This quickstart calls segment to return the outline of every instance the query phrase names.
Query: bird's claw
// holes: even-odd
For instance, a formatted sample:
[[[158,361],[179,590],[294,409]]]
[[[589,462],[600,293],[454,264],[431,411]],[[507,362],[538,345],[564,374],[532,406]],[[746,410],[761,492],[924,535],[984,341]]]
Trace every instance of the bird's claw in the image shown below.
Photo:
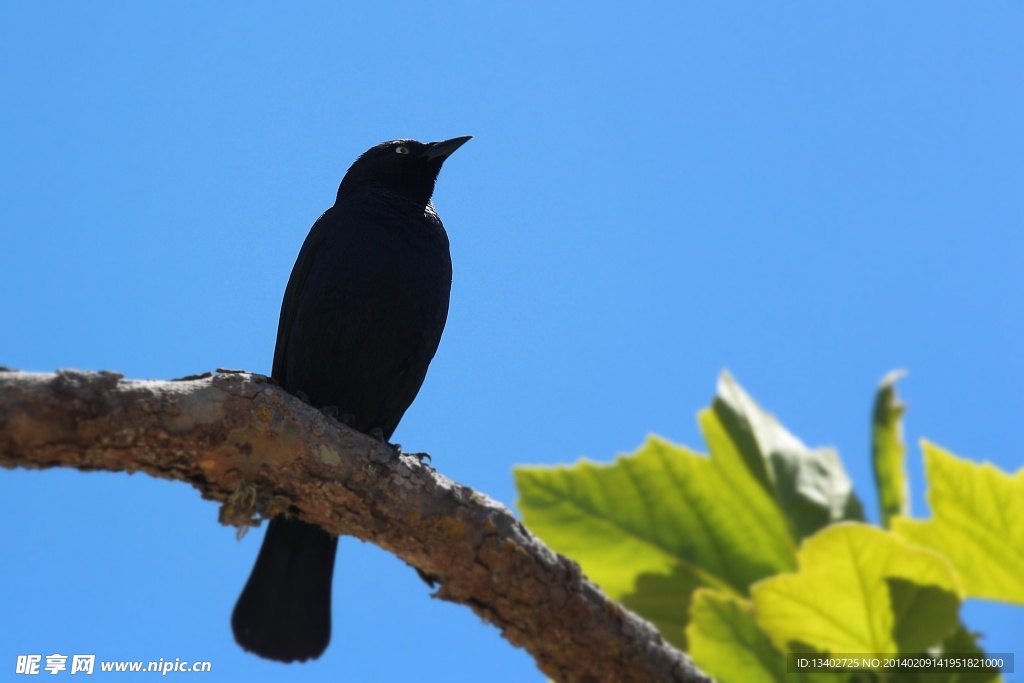
[[[419,568],[413,567],[421,579],[432,589],[436,587],[436,585],[440,584],[440,579],[439,577],[428,574]]]

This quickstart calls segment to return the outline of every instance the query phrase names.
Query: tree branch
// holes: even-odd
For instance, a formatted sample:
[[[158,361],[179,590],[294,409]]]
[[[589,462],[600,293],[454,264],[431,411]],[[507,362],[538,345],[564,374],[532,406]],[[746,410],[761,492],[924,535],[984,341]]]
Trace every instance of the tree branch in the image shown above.
[[[124,380],[118,373],[63,370],[51,375],[0,370],[0,466],[38,468],[61,466],[83,470],[142,471],[159,478],[188,481],[206,498],[222,502],[221,522],[252,526],[253,515],[268,516],[285,512],[337,534],[347,534],[377,544],[441,583],[436,597],[468,606],[482,618],[497,626],[511,643],[529,650],[544,673],[558,681],[709,681],[684,654],[671,647],[651,625],[610,599],[580,573],[578,564],[550,550],[521,524],[508,509],[480,493],[445,478],[413,456],[399,454],[391,447],[350,429],[280,389],[262,375],[228,371],[171,381]]]

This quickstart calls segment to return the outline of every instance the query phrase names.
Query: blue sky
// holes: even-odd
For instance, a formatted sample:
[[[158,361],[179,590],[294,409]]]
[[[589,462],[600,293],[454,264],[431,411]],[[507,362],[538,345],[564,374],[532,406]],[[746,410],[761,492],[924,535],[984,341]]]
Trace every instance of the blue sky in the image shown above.
[[[448,326],[422,391],[394,437],[408,449],[430,451],[440,472],[512,505],[514,464],[605,460],[634,449],[651,432],[702,448],[695,419],[724,367],[809,445],[836,445],[873,516],[868,419],[874,387],[887,371],[902,367],[915,513],[927,515],[918,438],[926,437],[962,455],[1016,471],[1024,462],[1024,314],[1024,87],[1024,5],[1017,3],[593,3],[532,9],[483,3],[338,3],[3,3],[0,7],[0,214],[0,364],[28,370],[112,369],[134,378],[171,378],[224,366],[269,373],[282,292],[300,244],[355,156],[383,139],[475,136],[446,163],[434,199],[451,239],[455,278]],[[335,582],[333,641],[323,659],[304,666],[273,665],[241,652],[231,640],[228,617],[258,549],[262,530],[236,543],[233,530],[216,524],[217,508],[184,485],[127,475],[0,471],[0,543],[5,550],[0,676],[11,673],[16,653],[95,653],[99,658],[212,660],[212,679],[490,681],[542,681],[531,660],[464,608],[438,602],[405,564],[365,543],[342,540]],[[971,603],[963,614],[991,651],[1024,651],[1022,609]]]

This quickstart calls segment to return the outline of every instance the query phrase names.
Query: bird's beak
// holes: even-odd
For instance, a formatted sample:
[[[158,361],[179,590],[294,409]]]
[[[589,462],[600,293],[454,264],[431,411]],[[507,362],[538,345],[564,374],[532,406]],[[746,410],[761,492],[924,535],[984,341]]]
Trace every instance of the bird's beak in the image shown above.
[[[444,160],[466,142],[472,138],[472,136],[463,136],[442,141],[429,143],[420,156],[428,160],[440,159]]]

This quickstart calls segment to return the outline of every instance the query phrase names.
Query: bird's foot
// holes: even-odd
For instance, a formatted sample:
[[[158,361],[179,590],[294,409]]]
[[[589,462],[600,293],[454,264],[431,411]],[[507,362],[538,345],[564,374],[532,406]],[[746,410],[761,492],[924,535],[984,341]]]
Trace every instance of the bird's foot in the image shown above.
[[[309,396],[304,392],[300,390],[297,390],[291,393],[302,402],[309,404],[310,402]]]
[[[425,452],[417,452],[415,453],[403,453],[405,455],[415,458],[422,464],[423,464],[425,460],[432,462],[432,458],[430,454]]]
[[[387,443],[384,437],[382,429],[378,427],[372,428],[369,433],[369,436],[383,443]]]
[[[338,407],[333,405],[331,406],[323,406],[319,408],[320,412],[327,417],[337,421],[353,429],[354,427],[356,419],[354,415],[350,413],[341,413]]]
[[[436,587],[436,585],[440,584],[440,579],[439,577],[428,574],[420,569],[415,567],[413,567],[421,579],[432,589]]]

